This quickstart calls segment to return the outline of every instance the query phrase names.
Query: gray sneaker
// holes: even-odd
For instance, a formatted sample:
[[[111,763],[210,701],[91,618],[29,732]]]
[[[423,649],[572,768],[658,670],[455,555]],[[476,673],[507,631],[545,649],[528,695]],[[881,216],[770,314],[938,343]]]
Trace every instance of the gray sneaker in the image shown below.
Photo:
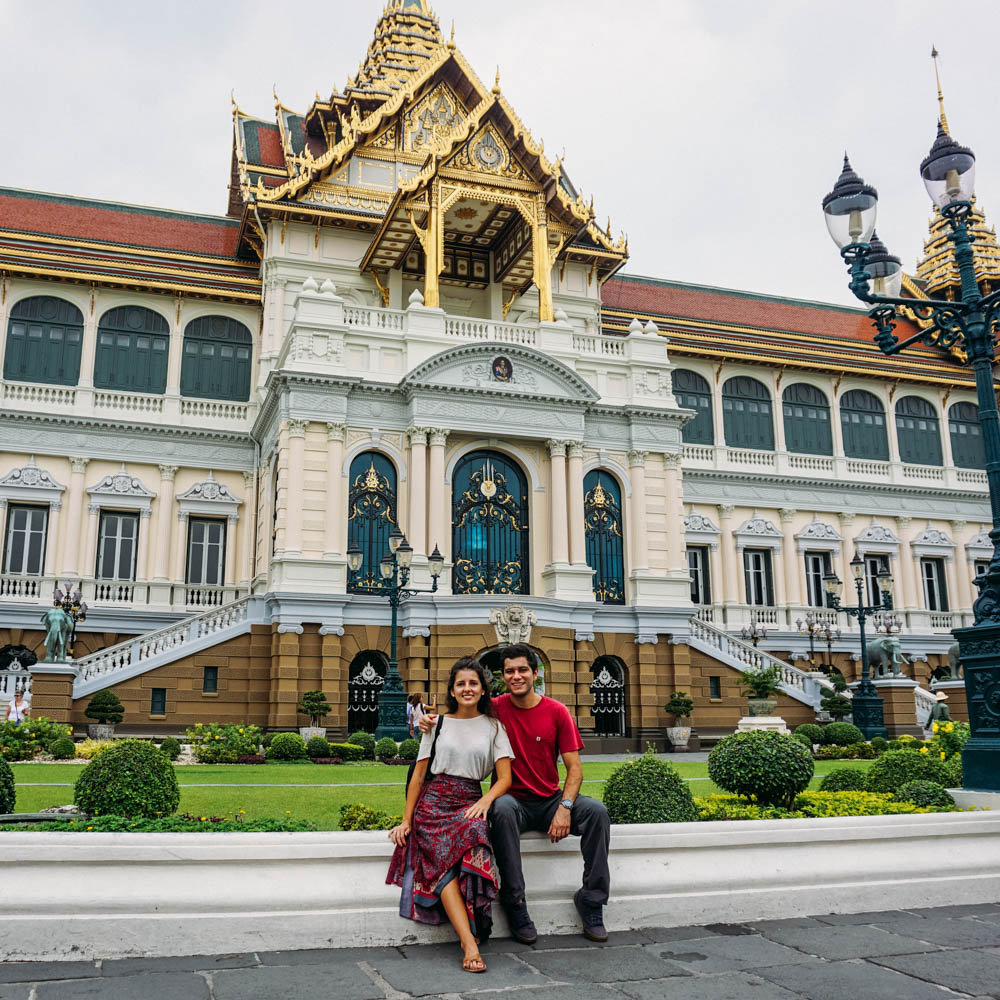
[[[574,904],[583,921],[583,933],[589,940],[600,943],[608,942],[608,933],[603,923],[603,906],[590,906],[581,899],[582,890],[580,888],[574,896]]]

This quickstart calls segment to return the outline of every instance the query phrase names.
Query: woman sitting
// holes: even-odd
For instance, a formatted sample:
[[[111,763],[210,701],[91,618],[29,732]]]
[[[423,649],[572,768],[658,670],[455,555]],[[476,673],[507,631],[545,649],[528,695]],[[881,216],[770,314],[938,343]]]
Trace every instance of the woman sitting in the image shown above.
[[[417,763],[408,790],[402,823],[390,831],[389,837],[396,845],[386,882],[402,887],[400,915],[426,924],[440,924],[448,919],[457,931],[464,954],[461,968],[474,974],[487,971],[477,945],[488,937],[492,927],[492,903],[498,892],[498,873],[490,844],[486,817],[492,802],[510,788],[512,751],[504,728],[493,716],[490,695],[492,676],[472,658],[462,658],[453,665],[448,680],[447,713],[441,716],[439,726],[422,737]],[[484,796],[481,785],[495,769],[497,779]]]

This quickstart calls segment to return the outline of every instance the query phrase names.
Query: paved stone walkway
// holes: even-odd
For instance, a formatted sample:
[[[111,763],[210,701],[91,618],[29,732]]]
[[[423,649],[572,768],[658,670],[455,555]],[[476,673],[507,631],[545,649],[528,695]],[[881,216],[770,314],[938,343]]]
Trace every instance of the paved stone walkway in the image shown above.
[[[408,1000],[412,998],[503,1000],[801,1000],[944,1000],[949,997],[1000,998],[1000,903],[689,927],[617,933],[602,947],[575,936],[545,937],[530,948],[505,940],[492,941],[482,949],[488,972],[475,976],[460,971],[457,945],[438,945],[62,963],[0,963],[0,1000],[275,1000]]]

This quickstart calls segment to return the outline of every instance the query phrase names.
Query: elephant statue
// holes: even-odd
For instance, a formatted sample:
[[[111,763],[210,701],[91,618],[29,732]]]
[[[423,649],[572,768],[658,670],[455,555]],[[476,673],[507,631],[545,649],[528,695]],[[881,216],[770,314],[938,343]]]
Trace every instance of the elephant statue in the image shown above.
[[[950,668],[950,677],[941,679],[958,679],[963,676],[962,663],[961,665],[959,643],[955,642],[949,646],[947,653],[948,661]]]
[[[884,636],[876,639],[867,645],[867,655],[874,677],[902,677],[902,665],[909,662],[902,653],[899,638],[895,636]]]
[[[66,658],[67,648],[74,629],[74,622],[72,617],[59,606],[54,606],[41,616],[41,621],[47,630],[45,639],[46,651],[45,662],[64,662]]]

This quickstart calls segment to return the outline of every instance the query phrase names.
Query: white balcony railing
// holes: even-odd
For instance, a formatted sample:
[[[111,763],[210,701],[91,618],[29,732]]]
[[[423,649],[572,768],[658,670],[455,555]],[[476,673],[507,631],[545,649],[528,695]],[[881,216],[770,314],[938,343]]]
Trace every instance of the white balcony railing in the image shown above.
[[[534,347],[537,343],[537,331],[532,327],[524,325],[482,319],[448,316],[445,321],[445,332],[447,336],[469,340],[479,340],[514,344]]]

